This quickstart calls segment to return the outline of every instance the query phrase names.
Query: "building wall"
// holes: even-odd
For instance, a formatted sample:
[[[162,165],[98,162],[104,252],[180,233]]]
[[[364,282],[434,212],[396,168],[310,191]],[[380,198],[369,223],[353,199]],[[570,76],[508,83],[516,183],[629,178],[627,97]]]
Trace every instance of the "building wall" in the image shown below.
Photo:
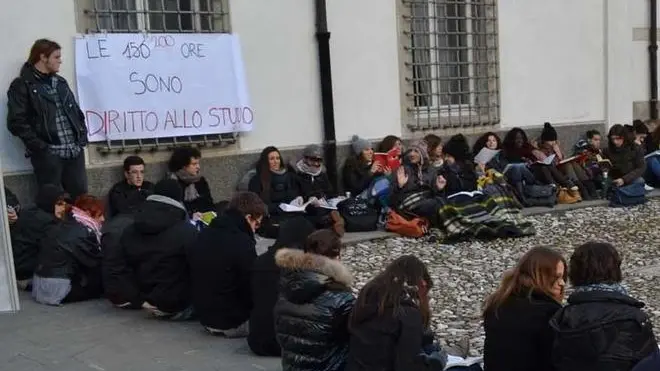
[[[501,128],[519,127],[534,128],[546,121],[558,123],[576,136],[588,125],[632,120],[633,101],[648,99],[645,43],[633,41],[633,27],[645,27],[645,1],[555,0],[498,0],[500,62]],[[204,150],[204,166],[218,196],[225,197],[239,176],[255,158],[255,153],[268,144],[283,147],[291,155],[306,144],[323,140],[313,2],[305,0],[229,0],[232,30],[240,36],[251,100],[255,110],[255,130],[240,137],[238,144],[226,149]],[[402,104],[399,0],[328,0],[336,128],[342,157],[347,153],[345,144],[354,133],[374,141],[389,134],[410,136],[401,123],[407,109]],[[5,9],[0,16],[2,28],[12,31],[13,37],[0,41],[3,50],[25,51],[0,55],[0,85],[6,87],[24,59],[33,40],[46,35],[62,43],[65,62],[62,73],[75,86],[72,45],[76,32],[76,0],[62,0],[55,6],[53,1],[29,0],[19,9]],[[7,134],[4,123],[5,97],[3,93],[0,102],[0,140],[6,180],[24,197],[34,192],[29,163],[24,159],[22,146]],[[90,188],[93,193],[102,193],[122,175],[118,167],[123,157],[115,154],[102,156],[91,148],[88,155]],[[168,151],[143,155],[150,165],[152,178],[161,176]],[[23,14],[29,14],[40,22],[26,22]]]

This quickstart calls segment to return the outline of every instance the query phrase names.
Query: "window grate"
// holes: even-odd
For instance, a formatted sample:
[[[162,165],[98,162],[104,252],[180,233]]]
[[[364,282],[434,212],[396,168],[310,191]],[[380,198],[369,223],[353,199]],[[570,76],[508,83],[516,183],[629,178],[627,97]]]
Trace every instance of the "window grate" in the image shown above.
[[[230,27],[227,0],[85,0],[86,6],[84,13],[87,18],[87,33],[137,33],[141,32],[158,33],[230,33]],[[101,154],[149,151],[153,152],[163,149],[170,149],[183,144],[201,147],[209,147],[235,144],[239,133],[228,133],[226,134],[174,137],[151,139],[125,140],[109,140],[102,144],[97,142],[97,149]]]
[[[406,95],[406,104],[409,115],[407,125],[412,130],[476,127],[499,124],[499,84],[497,14],[497,0],[403,0],[403,6]]]

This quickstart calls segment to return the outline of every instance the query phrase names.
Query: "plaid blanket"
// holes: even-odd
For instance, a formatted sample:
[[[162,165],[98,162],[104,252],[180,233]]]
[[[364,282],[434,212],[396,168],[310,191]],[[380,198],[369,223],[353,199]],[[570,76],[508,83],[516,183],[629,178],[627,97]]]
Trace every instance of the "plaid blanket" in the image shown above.
[[[448,242],[460,241],[478,238],[483,239],[518,237],[532,235],[536,233],[532,223],[524,220],[520,212],[520,205],[510,191],[503,187],[490,185],[483,192],[467,193],[460,193],[449,197],[438,209],[438,223],[445,231]]]

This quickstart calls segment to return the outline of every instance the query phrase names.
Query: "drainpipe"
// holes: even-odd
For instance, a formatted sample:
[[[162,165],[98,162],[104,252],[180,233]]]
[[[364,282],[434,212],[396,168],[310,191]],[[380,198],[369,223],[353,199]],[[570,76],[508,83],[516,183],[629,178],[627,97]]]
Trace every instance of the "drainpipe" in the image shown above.
[[[657,23],[657,0],[650,0],[650,27],[649,44],[648,48],[649,52],[650,72],[650,98],[649,103],[650,115],[650,119],[654,120],[658,119],[658,61],[657,57],[658,45],[657,34],[658,30]]]
[[[316,37],[318,44],[318,57],[320,77],[321,98],[323,121],[323,129],[324,135],[323,142],[325,162],[329,179],[335,190],[338,190],[337,171],[337,150],[335,126],[331,65],[330,48],[330,34],[327,23],[327,7],[326,0],[315,0],[316,26]]]

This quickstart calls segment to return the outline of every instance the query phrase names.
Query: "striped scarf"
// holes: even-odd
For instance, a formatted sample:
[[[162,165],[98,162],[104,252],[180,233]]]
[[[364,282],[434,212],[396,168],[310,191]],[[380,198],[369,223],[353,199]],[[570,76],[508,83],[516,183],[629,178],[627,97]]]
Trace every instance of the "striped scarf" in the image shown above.
[[[101,227],[99,222],[93,218],[85,211],[74,206],[73,206],[71,211],[74,218],[77,222],[86,227],[95,234],[99,245],[101,241]]]

